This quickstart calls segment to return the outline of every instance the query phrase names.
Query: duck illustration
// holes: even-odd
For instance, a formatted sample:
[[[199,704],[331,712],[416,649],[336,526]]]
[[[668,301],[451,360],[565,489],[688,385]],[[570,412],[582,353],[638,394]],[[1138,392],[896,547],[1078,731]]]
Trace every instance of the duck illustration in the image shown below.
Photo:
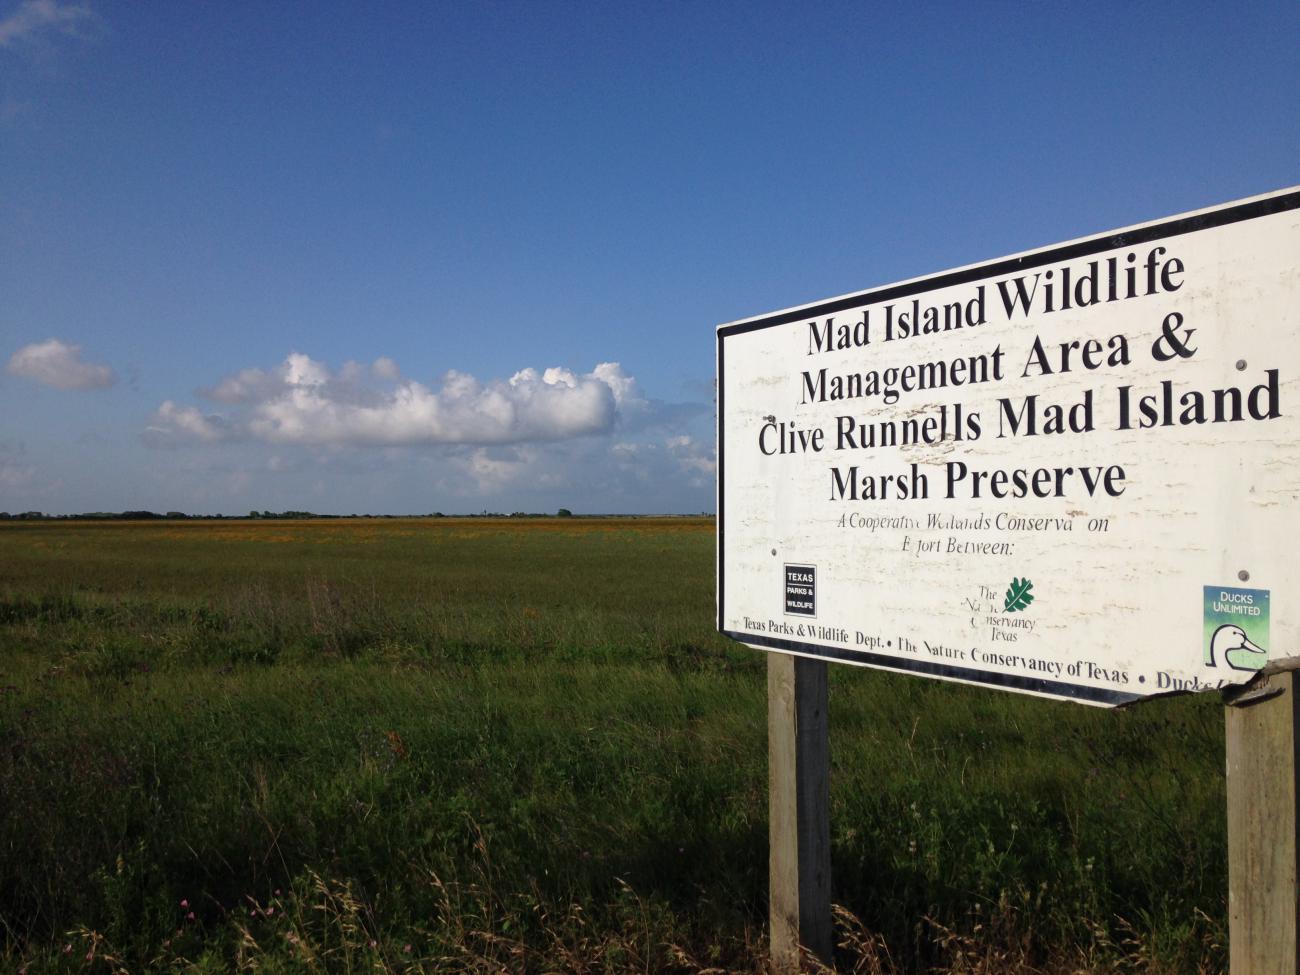
[[[1216,656],[1221,657],[1231,668],[1239,670],[1258,671],[1267,663],[1268,651],[1252,642],[1241,627],[1234,624],[1226,624],[1221,626],[1213,633],[1205,660],[1206,666],[1216,666]]]

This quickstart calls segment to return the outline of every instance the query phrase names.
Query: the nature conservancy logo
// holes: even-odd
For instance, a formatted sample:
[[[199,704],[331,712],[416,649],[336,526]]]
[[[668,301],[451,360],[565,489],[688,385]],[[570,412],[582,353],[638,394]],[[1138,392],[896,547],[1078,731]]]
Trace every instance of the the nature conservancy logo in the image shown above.
[[[812,565],[794,564],[784,564],[784,614],[789,615],[797,615],[811,617],[816,617],[816,567]]]
[[[1204,586],[1203,591],[1204,611],[1203,615],[1204,661],[1207,667],[1226,666],[1235,670],[1257,671],[1267,663],[1270,611],[1270,591],[1230,587]]]
[[[1027,577],[1022,579],[1013,577],[1011,584],[1007,590],[1004,599],[1004,611],[1010,613],[1025,610],[1035,598],[1032,594],[1033,584]]]

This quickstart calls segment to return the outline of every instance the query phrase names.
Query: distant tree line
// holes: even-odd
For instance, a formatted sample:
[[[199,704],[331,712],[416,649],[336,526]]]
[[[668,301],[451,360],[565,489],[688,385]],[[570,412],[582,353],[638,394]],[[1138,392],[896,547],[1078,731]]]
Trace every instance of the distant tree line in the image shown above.
[[[90,521],[186,520],[195,519],[223,519],[236,517],[219,514],[207,515],[190,515],[184,512],[172,511],[161,513],[148,510],[128,510],[119,512],[88,512],[60,515],[47,514],[39,511],[31,511],[15,513],[0,510],[0,521],[16,520],[65,521],[69,520]]]
[[[542,513],[517,511],[509,513],[484,511],[478,514],[462,515],[445,515],[441,512],[434,512],[424,515],[380,515],[358,514],[342,515],[320,514],[308,511],[288,510],[279,512],[251,510],[247,515],[193,514],[178,511],[156,512],[148,510],[129,510],[118,512],[89,512],[61,515],[54,515],[36,511],[13,513],[0,510],[0,521],[136,521],[159,520],[241,520],[258,519],[291,520],[312,519],[429,517],[434,518],[524,518],[575,517],[569,508],[561,508],[553,515]]]

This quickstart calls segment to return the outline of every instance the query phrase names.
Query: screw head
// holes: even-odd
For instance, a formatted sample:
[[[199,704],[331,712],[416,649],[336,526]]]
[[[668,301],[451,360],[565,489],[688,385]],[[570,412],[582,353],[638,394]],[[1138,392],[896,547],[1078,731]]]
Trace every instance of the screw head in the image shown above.
[[[1238,572],[1238,579],[1241,581],[1248,581],[1250,577],[1249,571],[1243,569]]]
[[[1247,362],[1243,359],[1238,359],[1235,365],[1238,371],[1244,371],[1247,366]]]

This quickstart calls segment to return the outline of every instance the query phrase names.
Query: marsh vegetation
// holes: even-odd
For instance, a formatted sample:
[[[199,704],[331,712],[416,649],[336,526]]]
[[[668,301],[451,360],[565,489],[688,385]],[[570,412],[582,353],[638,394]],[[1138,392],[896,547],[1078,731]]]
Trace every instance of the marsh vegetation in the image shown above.
[[[0,966],[30,971],[756,971],[763,967],[767,877],[765,657],[713,633],[713,523],[703,519],[566,519],[7,523],[0,534]],[[844,971],[1198,971],[1224,968],[1226,889],[1221,712],[1217,699],[1169,699],[1114,713],[842,666],[831,668],[833,863]]]

